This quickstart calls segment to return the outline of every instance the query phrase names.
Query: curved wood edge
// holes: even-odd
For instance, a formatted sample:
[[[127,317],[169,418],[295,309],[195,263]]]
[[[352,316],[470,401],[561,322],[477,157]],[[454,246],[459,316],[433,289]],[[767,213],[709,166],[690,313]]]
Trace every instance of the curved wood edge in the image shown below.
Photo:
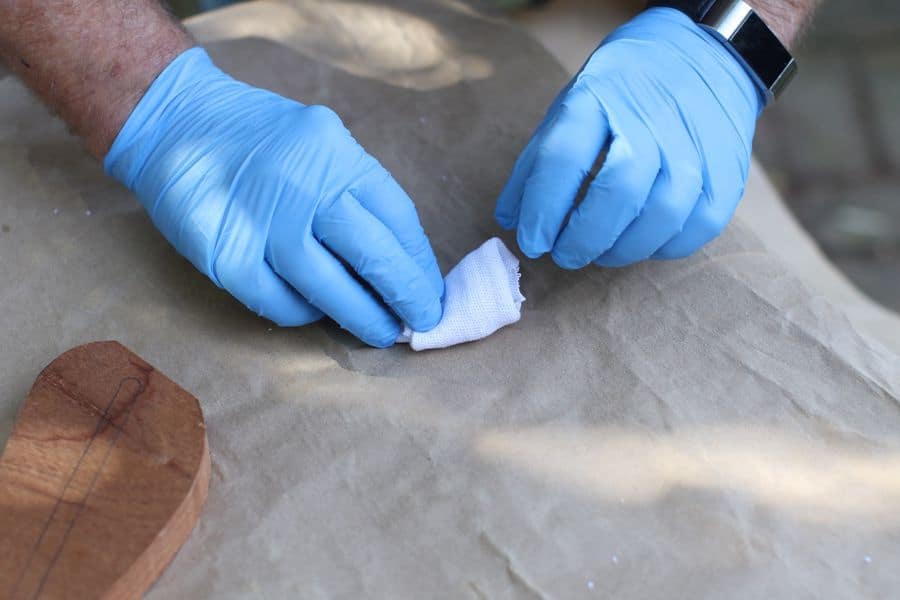
[[[19,411],[10,437],[0,459],[0,598],[139,598],[153,585],[191,534],[207,498],[211,473],[211,456],[202,410],[197,399],[120,343],[111,341],[82,345],[64,352],[41,371]]]
[[[159,536],[129,570],[109,591],[103,598],[107,600],[116,600],[120,598],[141,598],[170,565],[181,548],[190,536],[197,523],[208,496],[208,491],[211,475],[211,461],[207,439],[204,437],[204,455],[194,483],[183,503],[172,516]],[[134,596],[136,590],[142,590]]]

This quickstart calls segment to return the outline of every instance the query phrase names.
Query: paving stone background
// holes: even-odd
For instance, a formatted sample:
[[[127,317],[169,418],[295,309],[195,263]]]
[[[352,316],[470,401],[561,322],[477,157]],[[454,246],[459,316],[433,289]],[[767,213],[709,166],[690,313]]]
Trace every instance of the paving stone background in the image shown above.
[[[812,233],[831,260],[871,297],[900,312],[900,3],[884,0],[826,0],[797,52],[801,74],[777,104],[768,109],[759,123],[755,152],[803,225]]]

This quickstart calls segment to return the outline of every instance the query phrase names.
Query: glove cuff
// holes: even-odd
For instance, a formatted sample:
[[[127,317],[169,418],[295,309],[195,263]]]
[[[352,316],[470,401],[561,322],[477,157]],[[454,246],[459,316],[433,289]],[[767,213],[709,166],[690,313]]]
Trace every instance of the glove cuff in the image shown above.
[[[645,19],[667,23],[674,25],[678,28],[692,33],[696,39],[703,40],[703,46],[714,59],[716,64],[726,69],[731,75],[732,79],[742,91],[745,97],[755,99],[755,112],[758,119],[768,102],[765,88],[756,76],[749,71],[747,66],[729,50],[725,43],[705,28],[691,19],[687,14],[675,8],[660,6],[651,6],[635,18],[633,22]],[[675,50],[684,54],[686,58],[699,58],[691,54],[692,50],[697,52],[702,46],[681,43],[685,40],[671,40],[675,45]]]
[[[135,107],[118,134],[104,160],[104,170],[132,190],[142,168],[166,131],[164,123],[172,114],[172,105],[185,97],[186,93],[200,81],[211,77],[216,78],[229,77],[214,65],[206,51],[198,46],[181,53],[159,74]]]

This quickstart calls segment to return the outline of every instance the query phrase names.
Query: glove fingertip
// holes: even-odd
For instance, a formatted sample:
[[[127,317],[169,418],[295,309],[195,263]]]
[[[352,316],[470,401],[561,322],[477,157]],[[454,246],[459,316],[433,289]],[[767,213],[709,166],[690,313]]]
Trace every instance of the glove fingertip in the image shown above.
[[[355,324],[350,325],[332,315],[332,317],[339,326],[369,346],[376,348],[387,348],[393,345],[402,332],[402,327],[398,320],[388,315],[384,310],[384,315],[372,315],[372,320],[360,322],[357,317]]]
[[[534,239],[535,236],[526,231],[520,226],[517,231],[517,243],[521,251],[530,259],[537,259],[547,253],[550,249],[546,244]]]
[[[436,268],[434,271],[429,274],[429,277],[435,290],[437,293],[440,300],[443,301],[445,297],[446,288],[444,279],[441,274],[439,269]]]
[[[375,348],[380,349],[387,349],[394,346],[397,342],[397,338],[400,334],[399,330],[397,336],[392,336],[387,342],[387,340],[382,342],[368,343]]]
[[[414,317],[409,319],[408,325],[416,332],[428,332],[435,328],[441,321],[443,317],[443,307],[439,298],[435,298],[434,300],[428,303],[426,308]]]
[[[498,210],[494,212],[494,217],[499,226],[503,229],[508,231],[514,229],[517,225],[516,219]]]
[[[579,270],[588,265],[590,261],[579,260],[575,257],[565,253],[561,253],[557,251],[553,251],[551,254],[554,263],[561,268],[567,270]]]
[[[389,348],[396,344],[397,338],[401,335],[402,330],[399,325],[390,329],[385,333],[379,336],[373,337],[361,338],[368,344],[376,348],[383,349]]]

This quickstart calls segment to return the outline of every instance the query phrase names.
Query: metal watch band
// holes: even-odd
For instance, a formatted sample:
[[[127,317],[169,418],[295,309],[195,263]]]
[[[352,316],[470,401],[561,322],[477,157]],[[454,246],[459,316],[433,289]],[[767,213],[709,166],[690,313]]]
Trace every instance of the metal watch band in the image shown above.
[[[674,8],[682,12],[720,40],[742,64],[765,92],[767,103],[778,97],[797,72],[797,62],[772,31],[752,8],[743,0],[651,0],[649,6]]]

